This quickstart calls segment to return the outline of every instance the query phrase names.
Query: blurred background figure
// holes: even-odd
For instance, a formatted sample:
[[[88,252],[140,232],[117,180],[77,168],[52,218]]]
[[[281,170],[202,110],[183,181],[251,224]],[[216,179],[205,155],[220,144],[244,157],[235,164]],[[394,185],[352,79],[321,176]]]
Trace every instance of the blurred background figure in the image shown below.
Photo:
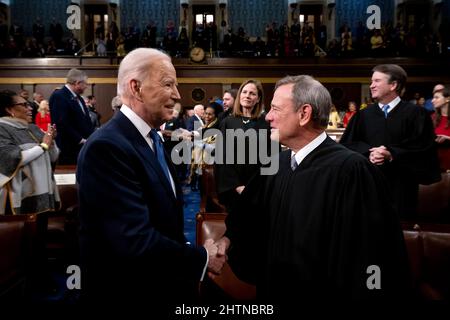
[[[224,118],[225,118],[229,116],[232,113],[237,93],[237,89],[228,89],[230,90],[225,90],[223,96],[222,100],[223,112],[219,114],[218,119],[220,123]]]
[[[431,114],[435,112],[434,106],[432,102],[433,98],[435,92],[439,90],[442,90],[446,87],[442,84],[436,84],[433,89],[431,98],[427,99],[424,106],[427,111]]]
[[[441,169],[443,172],[450,170],[450,120],[448,115],[450,100],[450,90],[447,88],[435,91],[432,101],[435,111],[433,118],[434,126],[435,126],[436,140],[438,144],[438,148],[439,158]]]
[[[31,102],[32,112],[32,117],[33,121],[35,121],[39,106],[41,101],[44,100],[44,97],[42,93],[38,92],[34,92],[33,95],[33,101]]]
[[[38,109],[36,110],[38,111],[35,117],[35,121],[34,122],[43,132],[47,132],[48,128],[48,127],[51,123],[51,118],[50,113],[49,104],[47,100],[42,100],[39,105]]]
[[[345,114],[343,120],[343,124],[344,128],[346,128],[350,120],[357,111],[357,107],[355,102],[354,101],[350,101],[348,104],[348,110]]]
[[[94,95],[90,95],[86,97],[85,98],[85,102],[87,107],[89,111],[89,115],[91,119],[92,124],[96,130],[97,129],[101,126],[101,125],[100,121],[101,117],[96,108],[96,103],[97,103],[96,99]]]
[[[111,102],[111,106],[114,113],[121,109],[122,103],[121,99],[119,95],[118,95],[114,97],[113,98]]]
[[[341,122],[338,112],[334,104],[333,104],[330,109],[329,120],[328,124],[327,129],[337,129]]]
[[[205,165],[212,164],[211,156],[213,156],[215,151],[215,143],[216,135],[209,136],[208,131],[212,129],[219,129],[218,115],[223,111],[223,107],[219,102],[213,101],[206,109],[204,113],[204,119],[205,123],[203,127],[199,129],[199,139],[194,139],[192,155],[192,161],[190,171],[191,190],[196,192],[198,188],[202,193],[201,182],[200,184],[202,172]],[[195,184],[191,183],[195,181]]]

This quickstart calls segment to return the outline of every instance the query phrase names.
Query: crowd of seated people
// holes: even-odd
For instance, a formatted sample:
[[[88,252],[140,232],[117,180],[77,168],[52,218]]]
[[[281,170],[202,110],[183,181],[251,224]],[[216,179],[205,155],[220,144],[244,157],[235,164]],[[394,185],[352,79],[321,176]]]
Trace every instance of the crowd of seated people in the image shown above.
[[[188,57],[189,46],[199,46],[208,52],[212,51],[221,57],[312,57],[317,56],[348,57],[416,56],[421,57],[438,56],[446,52],[445,46],[447,34],[439,31],[434,33],[425,24],[406,27],[399,22],[394,26],[391,22],[382,25],[381,29],[369,30],[360,22],[353,30],[345,23],[337,30],[337,37],[328,40],[326,26],[322,24],[316,31],[309,22],[299,23],[297,19],[291,26],[286,23],[279,25],[275,22],[266,24],[264,35],[248,35],[242,26],[235,30],[225,24],[219,27],[213,22],[206,25],[198,25],[189,33],[184,26],[178,31],[173,20],[169,20],[164,30],[159,31],[154,21],[150,21],[146,26],[128,25],[120,30],[114,20],[105,31],[102,26],[96,27],[94,45],[88,48],[101,56],[122,56],[138,47],[149,47],[162,49],[175,57]],[[73,55],[81,49],[80,41],[72,34],[65,34],[61,24],[53,20],[47,29],[38,17],[31,30],[25,30],[19,25],[13,24],[10,28],[4,23],[0,22],[0,56],[5,58],[12,57],[43,57],[55,55]]]

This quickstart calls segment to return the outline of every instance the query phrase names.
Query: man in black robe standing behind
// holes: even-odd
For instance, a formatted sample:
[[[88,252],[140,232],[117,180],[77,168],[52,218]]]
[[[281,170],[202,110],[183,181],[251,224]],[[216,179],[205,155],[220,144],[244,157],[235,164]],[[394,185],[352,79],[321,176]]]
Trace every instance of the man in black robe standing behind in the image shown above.
[[[431,118],[425,109],[401,100],[400,96],[405,87],[407,75],[404,69],[397,65],[391,64],[377,65],[373,70],[370,88],[372,97],[378,101],[356,114],[351,120],[340,142],[349,148],[364,155],[374,164],[380,167],[388,180],[397,212],[401,219],[408,220],[416,218],[419,184],[429,184],[440,180],[439,165],[435,143],[435,136]]]
[[[279,171],[273,176],[256,175],[241,194],[241,200],[235,211],[230,212],[226,220],[227,231],[224,237],[216,242],[219,256],[228,252],[230,266],[238,277],[245,281],[256,284],[258,299],[266,302],[280,304],[282,315],[290,308],[299,308],[299,303],[305,300],[333,301],[345,299],[370,299],[403,298],[409,282],[406,249],[398,217],[394,214],[385,180],[379,169],[362,156],[338,144],[326,135],[325,130],[332,101],[329,93],[324,86],[310,76],[286,77],[277,82],[270,110],[266,117],[271,127],[271,139],[277,139],[290,149],[279,154]]]

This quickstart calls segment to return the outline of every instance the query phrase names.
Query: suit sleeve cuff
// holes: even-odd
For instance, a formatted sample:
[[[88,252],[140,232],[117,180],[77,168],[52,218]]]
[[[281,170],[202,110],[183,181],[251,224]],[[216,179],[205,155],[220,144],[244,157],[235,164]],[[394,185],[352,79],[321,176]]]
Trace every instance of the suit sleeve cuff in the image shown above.
[[[200,281],[202,282],[204,279],[205,275],[207,271],[207,267],[209,262],[209,254],[207,249],[205,248],[204,248],[206,252],[206,262],[204,266],[203,271],[201,275]]]

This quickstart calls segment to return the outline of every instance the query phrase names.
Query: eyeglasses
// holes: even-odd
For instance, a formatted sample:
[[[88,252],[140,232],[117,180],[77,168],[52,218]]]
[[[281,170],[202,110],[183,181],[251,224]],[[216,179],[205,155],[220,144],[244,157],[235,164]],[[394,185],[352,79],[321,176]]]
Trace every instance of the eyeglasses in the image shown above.
[[[24,107],[28,107],[28,103],[27,102],[23,102],[21,103],[14,103],[13,106],[17,106],[16,105]]]

